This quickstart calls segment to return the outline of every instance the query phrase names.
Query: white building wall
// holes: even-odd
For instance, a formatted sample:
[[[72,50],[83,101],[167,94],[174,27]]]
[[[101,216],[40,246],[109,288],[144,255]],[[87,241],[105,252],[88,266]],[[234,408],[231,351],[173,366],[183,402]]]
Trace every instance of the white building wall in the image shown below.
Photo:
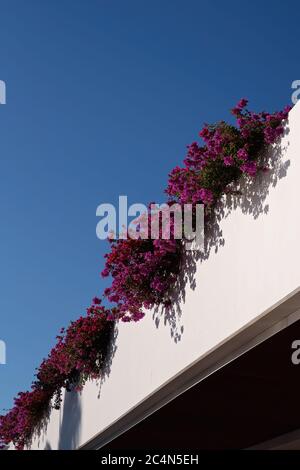
[[[136,324],[120,324],[110,371],[100,384],[95,381],[87,383],[82,393],[67,393],[61,411],[52,411],[48,425],[36,435],[32,445],[33,449],[77,448],[108,427],[120,417],[196,361],[205,363],[205,358],[210,351],[233,336],[250,322],[254,323],[267,310],[300,287],[300,220],[299,213],[300,191],[300,104],[290,112],[289,132],[281,142],[282,155],[274,151],[275,170],[259,176],[256,183],[252,182],[241,197],[236,200],[236,207],[228,208],[228,201],[218,223],[219,237],[214,230],[209,258],[198,262],[195,277],[196,287],[186,286],[185,301],[181,300],[173,319],[165,322],[162,317],[159,323],[152,317],[160,318],[151,311],[147,313],[145,318]]]

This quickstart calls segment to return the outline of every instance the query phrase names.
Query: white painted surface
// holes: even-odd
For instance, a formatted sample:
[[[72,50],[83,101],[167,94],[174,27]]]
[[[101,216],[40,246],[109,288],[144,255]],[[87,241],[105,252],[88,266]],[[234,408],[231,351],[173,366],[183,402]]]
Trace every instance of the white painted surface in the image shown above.
[[[197,262],[196,288],[186,287],[186,300],[181,302],[182,315],[178,314],[173,327],[162,318],[158,327],[153,319],[153,312],[148,312],[143,320],[136,324],[120,324],[110,372],[101,384],[89,381],[81,394],[67,393],[61,410],[52,412],[47,427],[36,436],[32,445],[33,449],[75,448],[83,444],[112,423],[176,374],[257,317],[271,306],[300,286],[300,221],[298,204],[300,200],[300,104],[290,112],[289,133],[281,140],[282,155],[275,158],[277,170],[260,176],[257,183],[251,183],[235,208],[226,210],[218,225],[225,243],[215,252],[214,244],[207,260]],[[174,330],[180,333],[180,328],[184,328],[179,340],[174,341]],[[269,184],[270,178],[277,183]]]

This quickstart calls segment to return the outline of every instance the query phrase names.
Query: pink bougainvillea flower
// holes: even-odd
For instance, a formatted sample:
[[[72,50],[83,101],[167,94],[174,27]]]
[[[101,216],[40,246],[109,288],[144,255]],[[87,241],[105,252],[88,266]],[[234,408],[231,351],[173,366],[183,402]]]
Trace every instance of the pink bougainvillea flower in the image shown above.
[[[250,176],[255,176],[257,172],[257,167],[255,163],[256,162],[247,162],[249,163],[245,163],[240,167],[242,171],[242,172],[248,174]]]
[[[238,158],[242,160],[247,160],[249,155],[248,154],[247,150],[244,148],[242,148],[238,150],[237,153]]]
[[[225,156],[224,159],[224,165],[227,166],[232,166],[234,164],[234,160],[232,156]]]

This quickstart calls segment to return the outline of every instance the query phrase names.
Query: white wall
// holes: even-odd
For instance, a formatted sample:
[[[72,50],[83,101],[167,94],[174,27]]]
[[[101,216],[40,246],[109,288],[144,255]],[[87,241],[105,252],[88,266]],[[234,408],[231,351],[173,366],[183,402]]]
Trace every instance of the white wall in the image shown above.
[[[222,235],[219,241],[215,230],[212,239],[209,258],[198,262],[195,277],[196,289],[187,286],[185,301],[180,301],[181,315],[178,311],[171,321],[161,320],[158,326],[153,318],[153,312],[148,312],[143,320],[136,324],[120,324],[116,343],[116,349],[109,373],[101,384],[94,382],[87,383],[81,394],[67,393],[61,410],[52,412],[47,427],[35,437],[32,448],[75,448],[83,444],[112,423],[193,362],[204,360],[207,353],[247,324],[256,320],[261,314],[300,286],[300,221],[298,204],[300,200],[300,104],[290,112],[289,132],[282,140],[282,156],[274,155],[276,170],[260,176],[257,182],[251,184],[234,208],[226,209],[218,224]]]

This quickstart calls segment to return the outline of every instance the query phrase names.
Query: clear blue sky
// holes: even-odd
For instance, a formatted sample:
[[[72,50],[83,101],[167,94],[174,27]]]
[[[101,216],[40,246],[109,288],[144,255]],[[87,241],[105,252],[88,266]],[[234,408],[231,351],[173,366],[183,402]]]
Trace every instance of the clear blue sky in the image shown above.
[[[7,83],[7,105],[0,107],[0,205],[1,213],[0,236],[0,338],[7,342],[7,365],[0,367],[0,409],[10,407],[14,394],[29,387],[36,367],[48,352],[60,327],[81,314],[94,295],[101,292],[104,284],[99,275],[107,245],[95,237],[96,207],[102,202],[116,202],[119,194],[127,194],[130,202],[161,201],[169,170],[183,160],[186,145],[195,139],[202,123],[227,118],[229,109],[242,97],[248,97],[254,108],[272,110],[290,103],[291,81],[300,79],[299,58],[299,1],[253,1],[135,0],[0,0],[1,23],[0,34],[0,78]]]

